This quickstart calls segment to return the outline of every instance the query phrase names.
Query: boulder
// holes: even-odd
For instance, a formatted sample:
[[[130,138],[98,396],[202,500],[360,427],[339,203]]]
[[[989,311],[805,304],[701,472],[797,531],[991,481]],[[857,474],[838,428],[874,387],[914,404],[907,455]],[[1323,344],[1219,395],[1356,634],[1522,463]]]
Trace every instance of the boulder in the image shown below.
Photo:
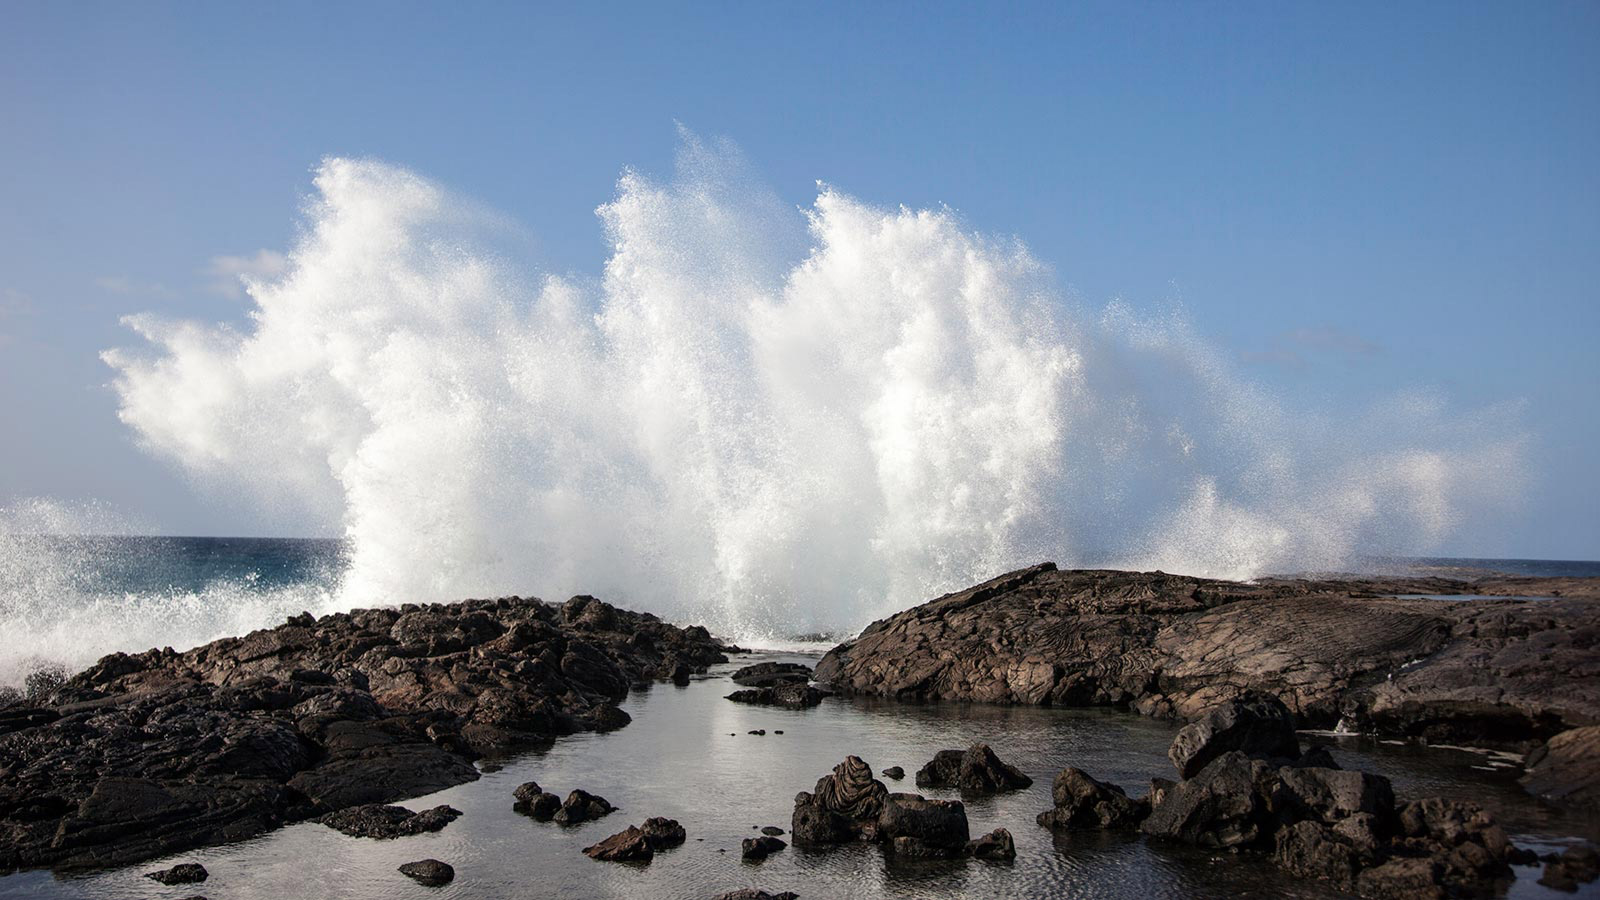
[[[441,886],[452,881],[455,873],[451,866],[438,860],[429,858],[422,860],[406,863],[398,867],[398,871],[421,884],[428,886]]]
[[[965,849],[966,854],[976,859],[991,861],[1009,861],[1015,859],[1016,855],[1014,840],[1008,829],[998,828],[993,831],[969,842]]]
[[[1013,766],[1002,762],[987,744],[979,742],[964,751],[956,750],[942,750],[916,774],[916,785],[927,788],[958,788],[965,793],[986,794],[1029,787],[1033,780]]]
[[[520,813],[527,815],[539,821],[550,821],[562,807],[562,800],[552,793],[544,792],[536,782],[527,782],[515,789],[513,809]]]
[[[959,801],[930,800],[915,794],[893,793],[884,798],[876,827],[878,840],[886,842],[896,854],[915,857],[945,857],[959,855],[965,848],[970,836],[964,805]]]
[[[1039,814],[1036,819],[1040,825],[1056,830],[1123,830],[1136,828],[1150,812],[1149,802],[1129,799],[1120,787],[1103,783],[1078,769],[1069,767],[1058,774],[1052,785],[1053,807]]]
[[[616,810],[605,798],[580,790],[573,790],[552,817],[556,823],[566,825],[574,825],[602,817]]]
[[[747,860],[757,861],[762,860],[771,854],[780,851],[787,846],[786,842],[771,836],[754,837],[742,840],[742,857]]]
[[[815,707],[831,693],[802,682],[786,682],[773,687],[756,688],[736,691],[725,697],[730,701],[759,705],[768,705],[794,709]]]
[[[811,668],[801,664],[780,662],[764,662],[741,668],[732,674],[732,680],[736,683],[747,687],[766,688],[774,687],[781,684],[796,683],[804,684],[809,682],[813,673]]]
[[[872,841],[877,839],[877,822],[888,792],[882,783],[872,778],[870,767],[858,757],[849,756],[828,775],[818,781],[813,792],[800,792],[796,797],[790,831],[796,843],[820,845],[856,841]]]
[[[637,826],[629,826],[627,829],[583,850],[584,854],[595,860],[626,862],[630,861],[647,862],[653,859],[654,851],[645,832]]]
[[[1287,760],[1298,759],[1300,752],[1293,715],[1281,701],[1270,695],[1252,694],[1220,705],[1179,731],[1169,750],[1169,755],[1181,778],[1191,778],[1224,753],[1236,751],[1253,758]]]
[[[1152,837],[1216,849],[1244,848],[1269,844],[1275,823],[1274,811],[1279,788],[1276,769],[1263,761],[1251,759],[1240,751],[1231,751],[1217,758],[1193,777],[1175,785],[1142,823],[1141,829]]]
[[[881,773],[884,777],[895,780],[899,780],[905,778],[905,772],[902,766],[892,766],[883,770]]]
[[[686,830],[676,820],[662,817],[652,817],[645,820],[640,827],[653,851],[661,851],[682,845],[686,839]]]
[[[1550,801],[1591,810],[1600,810],[1600,724],[1562,731],[1528,754],[1522,784],[1530,793]]]

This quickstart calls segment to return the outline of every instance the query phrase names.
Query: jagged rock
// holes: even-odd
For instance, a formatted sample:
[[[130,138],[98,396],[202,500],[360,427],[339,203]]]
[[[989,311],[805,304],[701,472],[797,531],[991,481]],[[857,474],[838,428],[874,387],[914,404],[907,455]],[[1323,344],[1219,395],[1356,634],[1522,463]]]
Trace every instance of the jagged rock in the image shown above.
[[[462,813],[447,805],[441,805],[416,814],[403,806],[373,804],[365,806],[349,808],[323,816],[317,821],[347,835],[384,840],[441,830]]]
[[[1277,774],[1283,790],[1281,798],[1295,807],[1296,816],[1329,822],[1364,813],[1379,818],[1392,817],[1396,802],[1388,778],[1364,772],[1304,767],[1282,767]]]
[[[763,836],[754,838],[743,839],[741,850],[743,859],[755,861],[763,860],[768,856],[785,848],[787,843],[775,837],[769,836]]]
[[[740,668],[731,677],[734,682],[747,687],[768,688],[782,684],[795,683],[805,684],[811,680],[812,668],[796,663],[764,662]]]
[[[1149,802],[1129,799],[1120,787],[1100,782],[1078,769],[1069,767],[1058,774],[1052,785],[1053,807],[1039,814],[1036,819],[1040,825],[1057,830],[1075,830],[1094,829],[1117,830],[1136,828],[1150,812]]]
[[[1231,751],[1215,759],[1194,777],[1178,783],[1142,823],[1141,829],[1151,836],[1209,848],[1231,848],[1258,845],[1271,837],[1274,803],[1278,788],[1275,768],[1259,760],[1253,760],[1238,751]]]
[[[1551,801],[1594,810],[1600,809],[1600,724],[1568,730],[1557,734],[1526,757],[1526,772],[1521,782],[1529,792]]]
[[[1600,855],[1594,847],[1580,846],[1567,848],[1560,857],[1549,860],[1538,881],[1541,885],[1568,892],[1576,892],[1580,884],[1591,883],[1600,877]]]
[[[885,777],[896,780],[904,779],[905,773],[903,767],[897,766],[892,766],[883,770],[881,774]]]
[[[552,817],[557,824],[574,825],[602,817],[616,810],[605,798],[580,790],[573,790]]]
[[[915,857],[945,857],[957,855],[964,850],[969,839],[969,828],[964,806],[960,801],[930,800],[915,794],[893,793],[884,798],[877,822],[877,839],[887,843],[896,854]]]
[[[1276,834],[1275,859],[1279,866],[1300,876],[1329,881],[1343,890],[1353,889],[1361,864],[1357,851],[1345,842],[1329,827],[1318,822],[1305,820],[1280,829]]]
[[[648,862],[653,859],[654,851],[645,832],[636,826],[629,826],[627,829],[583,850],[586,855],[596,860],[611,861],[631,861]]]
[[[515,801],[512,808],[539,821],[550,821],[562,807],[562,801],[558,796],[544,791],[536,782],[527,782],[516,788],[513,794]]]
[[[404,864],[397,868],[401,873],[426,886],[441,886],[452,881],[455,873],[451,866],[438,860],[429,858]]]
[[[1248,695],[1220,705],[1180,730],[1171,745],[1169,755],[1181,778],[1191,778],[1213,760],[1227,752],[1238,751],[1253,758],[1294,760],[1301,756],[1293,715],[1277,697],[1265,695]]]
[[[724,698],[732,701],[760,705],[769,705],[795,709],[814,707],[832,693],[817,688],[803,682],[785,682],[776,686],[735,691]]]
[[[942,750],[916,774],[915,780],[918,787],[958,788],[965,793],[986,794],[1032,786],[1032,779],[1013,766],[1002,762],[986,743],[976,743],[965,751],[955,750]]]
[[[165,870],[147,873],[145,877],[159,882],[166,885],[172,885],[204,882],[209,877],[209,873],[202,865],[195,863],[186,863],[177,865]]]
[[[686,830],[676,820],[662,817],[652,817],[645,820],[640,828],[653,851],[660,851],[682,845],[686,839]]]
[[[1016,858],[1014,839],[1006,828],[998,828],[993,831],[969,842],[964,850],[968,855],[976,859],[995,861],[1009,861]]]
[[[631,685],[725,662],[728,649],[699,627],[679,628],[587,598],[557,606],[533,599],[508,598],[294,616],[280,626],[178,652],[113,653],[74,677],[38,684],[34,695],[0,705],[0,872],[47,866],[65,870],[118,865],[252,836],[286,823],[432,793],[479,777],[471,761],[484,753],[543,743],[576,731],[615,729],[628,721],[617,705]]]
[[[1600,724],[1600,671],[1592,665],[1593,647],[1600,636],[1600,579],[1491,579],[1472,583],[1442,578],[1372,578],[1338,581],[1266,579],[1244,584],[1156,573],[1058,570],[1050,563],[1006,575],[875,622],[856,639],[836,647],[817,664],[815,679],[837,691],[893,697],[1062,706],[1118,705],[1152,715],[1189,719],[1252,692],[1278,696],[1306,727],[1331,727],[1342,717],[1361,732],[1491,745],[1547,739],[1563,729]],[[1560,590],[1560,600],[1455,602],[1386,597],[1382,594],[1502,593],[1534,596]]]
[[[825,844],[876,840],[878,817],[888,793],[883,784],[872,778],[870,767],[858,757],[849,756],[828,775],[818,781],[813,792],[797,793],[790,831],[795,841],[801,844]]]

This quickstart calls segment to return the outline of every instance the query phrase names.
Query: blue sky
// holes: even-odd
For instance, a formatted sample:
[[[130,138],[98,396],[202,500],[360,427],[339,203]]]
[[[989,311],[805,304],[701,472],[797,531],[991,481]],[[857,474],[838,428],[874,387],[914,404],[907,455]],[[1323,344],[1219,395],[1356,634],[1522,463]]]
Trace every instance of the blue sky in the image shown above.
[[[670,172],[676,124],[735,141],[783,199],[808,205],[818,178],[875,204],[950,205],[977,230],[1021,236],[1076,298],[1095,306],[1115,298],[1152,311],[1180,300],[1196,327],[1235,358],[1242,372],[1300,405],[1337,412],[1411,386],[1437,390],[1464,412],[1520,405],[1537,475],[1525,508],[1444,548],[1454,554],[1600,559],[1600,351],[1600,3],[910,5],[906,4],[586,4],[545,10],[489,4],[66,4],[11,1],[0,11],[0,502],[27,495],[103,500],[176,533],[255,533],[249,509],[198,494],[171,468],[140,453],[119,422],[99,350],[134,342],[117,318],[143,309],[210,320],[242,319],[245,307],[229,275],[263,265],[290,243],[313,166],[326,155],[370,155],[410,167],[510,214],[537,235],[540,264],[554,271],[598,272],[606,251],[594,208],[611,197],[620,171]]]

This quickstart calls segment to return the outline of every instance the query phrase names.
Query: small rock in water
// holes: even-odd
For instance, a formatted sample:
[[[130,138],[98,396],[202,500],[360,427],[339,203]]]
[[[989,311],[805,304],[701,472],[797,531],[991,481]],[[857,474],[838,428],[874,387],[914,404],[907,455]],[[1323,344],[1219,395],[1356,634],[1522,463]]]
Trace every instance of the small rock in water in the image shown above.
[[[784,730],[774,730],[773,734],[777,735],[781,735],[784,734]]]
[[[438,860],[430,858],[401,865],[397,868],[401,873],[426,886],[441,886],[453,880],[455,872],[451,866]]]
[[[763,834],[774,837],[783,835],[785,833],[784,829],[774,826],[766,826],[760,829]]]
[[[438,831],[461,815],[460,811],[443,804],[416,814],[402,806],[371,804],[336,811],[317,819],[320,823],[354,837],[366,837],[383,840]]]
[[[165,870],[148,873],[144,876],[163,884],[172,885],[204,882],[210,875],[202,865],[195,863],[184,863]]]
[[[550,821],[560,809],[562,804],[560,798],[553,794],[543,791],[536,782],[527,782],[516,788],[513,795],[516,801],[513,806],[514,810],[540,821]]]
[[[995,861],[1009,861],[1016,858],[1014,839],[1006,828],[998,828],[989,833],[967,843],[966,848],[967,854],[977,859]]]
[[[558,811],[552,816],[555,822],[565,825],[574,825],[608,815],[616,809],[605,799],[582,790],[574,790],[568,796]]]
[[[748,732],[749,735],[765,736],[767,732],[763,729],[755,729]]]
[[[764,891],[751,888],[747,888],[723,893],[713,900],[798,900],[798,895],[792,892],[783,892],[776,894],[770,894]]]
[[[744,859],[759,861],[785,848],[787,843],[775,837],[768,836],[744,839],[742,843],[742,854]]]
[[[894,766],[884,769],[881,774],[885,777],[896,780],[903,779],[905,775],[904,769],[899,766]]]
[[[956,787],[967,793],[985,794],[1031,786],[1033,780],[1015,767],[1001,761],[986,743],[976,743],[965,751],[955,750],[941,751],[915,775],[918,787]]]
[[[801,664],[793,663],[765,662],[741,668],[732,675],[732,679],[735,683],[748,687],[772,687],[787,683],[807,683],[812,675],[812,669]]]
[[[630,861],[649,862],[655,855],[645,832],[636,826],[629,826],[627,829],[583,850],[585,854],[593,859],[607,861]]]
[[[682,845],[686,839],[686,830],[676,820],[662,817],[647,818],[640,828],[652,850],[659,851]]]

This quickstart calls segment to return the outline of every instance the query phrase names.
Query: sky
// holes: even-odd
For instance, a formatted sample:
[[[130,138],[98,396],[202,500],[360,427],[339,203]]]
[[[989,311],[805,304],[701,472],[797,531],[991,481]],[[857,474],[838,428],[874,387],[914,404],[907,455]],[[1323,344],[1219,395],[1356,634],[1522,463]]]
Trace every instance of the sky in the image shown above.
[[[535,235],[538,266],[553,272],[598,273],[608,252],[594,208],[612,197],[623,170],[670,174],[679,126],[733,141],[783,200],[808,206],[820,180],[873,204],[951,207],[976,231],[1022,238],[1074,301],[1156,310],[1176,305],[1254,381],[1300,406],[1338,415],[1403,389],[1435,390],[1464,415],[1501,415],[1532,434],[1529,496],[1502,520],[1465,529],[1443,552],[1463,556],[1600,559],[1600,3],[637,4],[339,3],[5,3],[0,4],[0,504],[35,496],[108,503],[169,534],[258,534],[265,528],[243,501],[198,490],[168,464],[143,454],[120,422],[101,350],[138,343],[118,320],[135,311],[241,323],[249,310],[237,276],[278,271],[321,158],[364,155],[403,165],[507,214]]]

